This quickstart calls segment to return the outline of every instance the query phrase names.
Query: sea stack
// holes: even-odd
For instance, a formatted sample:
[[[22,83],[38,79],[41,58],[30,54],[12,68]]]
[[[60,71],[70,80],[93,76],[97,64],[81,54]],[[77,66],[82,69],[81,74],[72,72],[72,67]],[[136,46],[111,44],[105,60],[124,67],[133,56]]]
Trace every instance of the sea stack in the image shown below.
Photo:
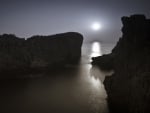
[[[50,69],[56,67],[61,67],[67,64],[77,63],[79,60],[81,56],[81,49],[83,41],[83,37],[80,33],[72,32],[66,32],[68,33],[64,33],[48,36],[33,36],[27,39],[27,40],[20,38],[16,37],[15,35],[7,34],[0,35],[0,73],[4,73],[3,76],[6,73],[19,72],[26,72],[29,70],[34,70],[32,69],[38,70],[46,68]]]

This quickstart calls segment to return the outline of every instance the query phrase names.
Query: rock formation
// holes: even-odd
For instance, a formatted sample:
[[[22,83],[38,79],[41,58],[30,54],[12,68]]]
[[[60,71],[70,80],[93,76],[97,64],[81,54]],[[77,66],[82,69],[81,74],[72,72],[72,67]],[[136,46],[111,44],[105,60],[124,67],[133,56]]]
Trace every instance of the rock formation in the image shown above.
[[[95,66],[93,65],[98,65],[98,67],[102,70],[108,71],[113,70],[113,64],[114,58],[113,54],[107,55],[108,54],[96,57],[92,57],[92,65]]]
[[[70,33],[55,34],[57,35],[49,36],[34,36],[30,38],[27,39],[27,40],[19,38],[14,35],[7,35],[9,34],[0,35],[0,72],[8,72],[14,71],[18,72],[19,71],[33,69],[52,68],[56,66],[63,66],[63,65],[72,63],[76,62],[80,59],[81,53],[81,48],[83,40],[83,36],[81,34],[73,32],[68,32]]]
[[[106,63],[105,65],[107,65],[108,60],[111,64],[113,69],[115,73],[111,76],[106,78],[104,82],[105,87],[108,94],[108,101],[110,109],[113,113],[150,113],[150,60],[150,19],[145,19],[147,18],[143,15],[133,15],[129,17],[122,17],[122,21],[123,25],[122,31],[123,35],[118,42],[115,48],[113,49],[111,54],[107,55],[104,55],[109,59],[105,59],[102,63]],[[94,61],[95,66],[96,65],[102,66],[104,65],[101,65],[101,60],[100,62],[101,56]],[[112,63],[109,61],[111,57],[113,57]]]

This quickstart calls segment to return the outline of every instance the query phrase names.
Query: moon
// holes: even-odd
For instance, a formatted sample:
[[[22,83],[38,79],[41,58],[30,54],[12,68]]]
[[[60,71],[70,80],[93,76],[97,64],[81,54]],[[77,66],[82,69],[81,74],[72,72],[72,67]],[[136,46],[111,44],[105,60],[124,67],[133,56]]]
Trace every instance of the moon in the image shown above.
[[[101,29],[102,27],[100,23],[98,22],[94,22],[94,24],[93,22],[91,26],[92,30],[97,31]]]

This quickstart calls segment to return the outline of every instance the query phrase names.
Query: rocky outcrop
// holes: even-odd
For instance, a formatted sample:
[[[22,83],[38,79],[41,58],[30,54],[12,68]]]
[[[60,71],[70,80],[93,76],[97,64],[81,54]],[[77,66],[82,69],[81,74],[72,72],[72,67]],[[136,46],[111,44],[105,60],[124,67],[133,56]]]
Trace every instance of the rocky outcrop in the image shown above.
[[[108,54],[96,57],[92,57],[92,64],[93,66],[96,65],[102,70],[109,71],[113,70],[113,66],[114,56],[113,54],[107,55]]]
[[[81,34],[73,32],[68,32],[70,33],[55,34],[57,35],[49,36],[34,36],[30,38],[27,39],[27,40],[19,38],[14,35],[7,35],[9,34],[0,35],[0,72],[9,72],[17,70],[17,72],[20,71],[24,70],[37,69],[48,68],[52,68],[56,66],[63,66],[66,64],[68,64],[76,62],[80,59],[81,53],[81,48],[83,40],[83,36]]]
[[[108,100],[110,108],[110,110],[114,113],[150,113],[150,106],[149,108],[150,102],[150,19],[145,19],[147,18],[143,15],[133,15],[129,17],[122,17],[122,21],[123,25],[122,31],[123,35],[118,42],[116,46],[112,51],[113,52],[106,57],[113,56],[113,62],[110,62],[113,64],[112,69],[113,69],[115,73],[111,76],[106,78],[104,82],[105,87],[108,94]],[[102,62],[95,61],[98,65]]]

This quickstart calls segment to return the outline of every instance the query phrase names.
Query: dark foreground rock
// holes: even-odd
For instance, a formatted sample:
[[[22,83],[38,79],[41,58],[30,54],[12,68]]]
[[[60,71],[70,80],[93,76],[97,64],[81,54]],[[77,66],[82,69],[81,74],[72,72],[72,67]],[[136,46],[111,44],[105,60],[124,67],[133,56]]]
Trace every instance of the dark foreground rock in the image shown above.
[[[55,34],[57,35],[49,36],[34,36],[30,38],[27,39],[27,40],[19,38],[13,35],[3,34],[5,35],[0,35],[0,73],[23,72],[27,72],[30,70],[43,69],[47,68],[51,69],[51,68],[64,66],[65,64],[69,64],[76,63],[79,61],[81,54],[81,48],[83,40],[83,36],[81,34],[73,32],[68,32],[70,33]]]
[[[150,19],[146,19],[144,15],[133,15],[129,17],[122,17],[122,21],[123,25],[122,31],[123,35],[118,42],[116,46],[112,51],[112,53],[107,56],[109,58],[105,60],[107,64],[107,61],[112,55],[113,53],[113,64],[112,69],[113,69],[115,73],[111,76],[106,78],[104,82],[105,87],[108,94],[108,99],[110,110],[114,113],[150,113]],[[101,61],[97,59],[96,63],[101,66]]]

